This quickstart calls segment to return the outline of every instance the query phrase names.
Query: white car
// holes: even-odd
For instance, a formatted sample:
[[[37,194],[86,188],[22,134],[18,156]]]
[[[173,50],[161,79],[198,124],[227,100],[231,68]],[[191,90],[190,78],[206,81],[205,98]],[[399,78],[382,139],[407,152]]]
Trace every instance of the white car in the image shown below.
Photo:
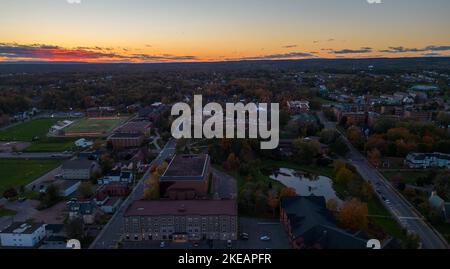
[[[272,239],[268,236],[261,236],[260,239],[262,241],[269,241]]]

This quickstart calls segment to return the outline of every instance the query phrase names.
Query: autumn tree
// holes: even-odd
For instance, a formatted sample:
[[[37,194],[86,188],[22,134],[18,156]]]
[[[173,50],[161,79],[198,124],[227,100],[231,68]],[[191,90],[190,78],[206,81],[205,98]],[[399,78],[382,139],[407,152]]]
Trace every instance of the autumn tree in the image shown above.
[[[363,203],[356,199],[351,199],[353,200],[346,201],[342,206],[337,214],[337,218],[341,225],[347,229],[354,231],[366,230],[368,226],[368,207],[366,203]]]
[[[351,126],[347,131],[346,134],[349,141],[356,147],[360,149],[363,147],[364,143],[364,137],[361,131],[361,129],[355,126]]]
[[[354,173],[349,169],[347,167],[343,167],[337,172],[336,177],[336,182],[339,184],[345,185],[349,184],[349,182],[353,181],[355,177]]]
[[[149,178],[145,181],[144,198],[144,199],[149,200],[158,200],[160,197],[160,178],[161,176],[167,168],[168,166],[167,162],[163,162],[160,166],[156,167]]]
[[[314,159],[320,152],[320,144],[316,141],[312,141],[308,142],[303,140],[304,139],[298,139],[294,141],[294,146],[297,150],[297,159],[303,164],[312,164]]]
[[[381,164],[381,155],[380,151],[376,148],[374,148],[367,153],[369,162],[374,166],[378,168]]]
[[[333,167],[333,173],[335,177],[337,174],[341,169],[346,167],[346,163],[344,161],[340,160],[335,160],[337,161],[334,161],[333,165],[334,169]]]
[[[280,194],[280,198],[289,197],[293,197],[297,195],[296,190],[293,188],[285,187],[281,189]]]
[[[275,195],[271,193],[270,192],[267,198],[267,202],[268,206],[272,209],[273,216],[275,216],[276,210],[279,206],[280,199]]]
[[[87,199],[91,197],[93,194],[92,188],[92,184],[89,182],[82,182],[78,188],[77,191],[78,195],[83,199]]]

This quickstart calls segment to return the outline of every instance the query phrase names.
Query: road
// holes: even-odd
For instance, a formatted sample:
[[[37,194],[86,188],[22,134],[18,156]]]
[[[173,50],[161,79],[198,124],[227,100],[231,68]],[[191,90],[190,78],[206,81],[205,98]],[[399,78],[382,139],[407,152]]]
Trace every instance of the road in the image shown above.
[[[67,159],[72,158],[74,154],[72,153],[51,152],[32,152],[28,153],[0,153],[0,159]]]
[[[384,204],[404,228],[413,233],[417,234],[420,238],[422,242],[422,248],[427,249],[447,249],[448,245],[439,233],[432,227],[424,221],[424,217],[391,185],[367,160],[344,136],[346,143],[350,150],[348,157],[348,161],[353,165],[354,165],[362,177],[373,185]],[[336,124],[328,121],[321,111],[318,115],[321,121],[327,129],[336,129]]]
[[[124,221],[124,214],[127,208],[135,201],[141,199],[144,193],[144,182],[150,175],[150,168],[141,178],[125,201],[121,205],[117,211],[112,217],[110,221],[105,225],[103,229],[94,241],[89,248],[92,249],[110,249],[115,247],[117,243],[120,239],[122,234]],[[172,138],[165,146],[157,157],[150,163],[150,167],[154,165],[159,165],[167,159],[172,157],[176,151],[176,141]]]

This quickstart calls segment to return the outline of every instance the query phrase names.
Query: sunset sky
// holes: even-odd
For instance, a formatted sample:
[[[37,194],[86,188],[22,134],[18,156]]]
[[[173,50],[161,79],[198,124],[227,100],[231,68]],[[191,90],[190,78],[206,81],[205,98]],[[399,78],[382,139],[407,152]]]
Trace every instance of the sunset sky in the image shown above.
[[[0,61],[74,61],[97,62],[165,62],[279,59],[425,56],[450,56],[450,1],[445,0],[210,0],[0,0]]]

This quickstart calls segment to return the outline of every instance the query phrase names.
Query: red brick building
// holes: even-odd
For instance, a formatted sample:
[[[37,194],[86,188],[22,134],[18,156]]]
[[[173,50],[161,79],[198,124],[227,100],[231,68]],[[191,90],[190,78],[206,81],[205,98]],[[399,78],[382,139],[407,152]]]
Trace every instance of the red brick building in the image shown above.
[[[130,134],[142,134],[146,136],[150,135],[150,133],[152,125],[150,121],[130,121],[121,126],[115,130],[115,133]]]
[[[177,155],[173,158],[168,167],[160,179],[160,191],[161,197],[168,198],[175,200],[180,200],[202,198],[207,196],[210,173],[210,157],[206,154],[201,154],[199,155]]]
[[[114,149],[131,148],[136,147],[140,147],[143,143],[145,139],[144,135],[142,134],[135,134],[119,133],[115,133],[110,136],[109,136],[107,141],[111,144]]]

